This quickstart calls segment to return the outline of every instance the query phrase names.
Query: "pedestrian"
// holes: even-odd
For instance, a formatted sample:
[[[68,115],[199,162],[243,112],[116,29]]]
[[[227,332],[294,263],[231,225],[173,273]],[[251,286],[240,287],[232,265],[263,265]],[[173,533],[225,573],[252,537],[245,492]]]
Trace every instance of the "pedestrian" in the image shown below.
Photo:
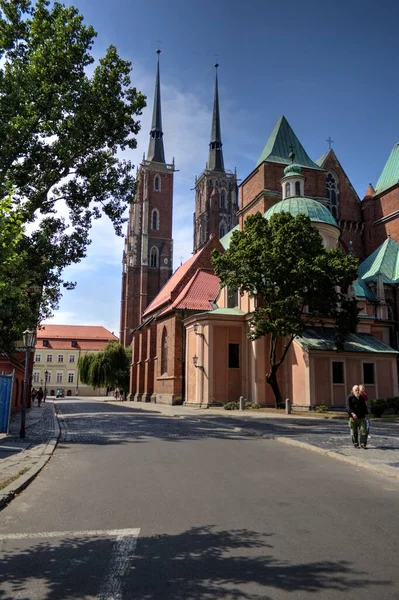
[[[359,387],[360,395],[363,399],[367,406],[368,400],[368,398],[366,393],[365,386],[364,384],[359,384]]]
[[[37,393],[38,406],[40,407],[42,401],[44,396],[44,393],[42,387],[40,387]]]
[[[115,388],[114,395],[116,401],[119,401],[120,393],[119,389],[117,388]]]
[[[33,388],[32,387],[31,396],[32,403],[34,403],[37,393],[35,389]]]
[[[359,448],[359,433],[360,435],[360,446],[364,449],[366,449],[367,443],[367,427],[366,416],[368,413],[368,408],[362,396],[361,398],[359,385],[355,385],[347,399],[346,406],[349,417],[349,426],[351,430],[352,442],[355,448]]]

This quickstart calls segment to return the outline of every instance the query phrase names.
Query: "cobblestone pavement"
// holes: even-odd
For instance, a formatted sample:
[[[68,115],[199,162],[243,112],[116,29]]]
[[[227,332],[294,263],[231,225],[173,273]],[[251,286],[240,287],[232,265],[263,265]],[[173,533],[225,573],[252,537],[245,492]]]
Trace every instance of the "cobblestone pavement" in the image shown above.
[[[17,414],[11,418],[8,436],[3,433],[0,437],[0,500],[5,502],[9,500],[9,496],[17,493],[21,484],[25,484],[28,479],[33,477],[43,466],[54,449],[59,430],[53,403],[48,401],[39,407],[35,404],[26,414],[25,437],[22,441],[19,437],[20,433],[21,415]]]

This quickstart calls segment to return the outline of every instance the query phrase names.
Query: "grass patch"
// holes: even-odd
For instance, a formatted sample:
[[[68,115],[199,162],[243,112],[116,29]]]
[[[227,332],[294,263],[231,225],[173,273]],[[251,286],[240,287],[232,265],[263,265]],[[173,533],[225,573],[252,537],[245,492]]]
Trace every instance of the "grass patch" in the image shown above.
[[[29,470],[29,468],[25,468],[23,469],[22,469],[15,475],[7,479],[0,483],[0,490],[4,489]]]

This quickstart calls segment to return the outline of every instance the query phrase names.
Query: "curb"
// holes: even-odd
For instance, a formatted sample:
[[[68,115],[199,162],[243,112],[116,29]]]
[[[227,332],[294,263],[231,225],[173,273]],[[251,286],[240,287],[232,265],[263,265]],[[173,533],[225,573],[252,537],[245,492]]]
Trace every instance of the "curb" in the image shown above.
[[[280,437],[275,437],[274,439],[278,442],[308,450],[321,454],[342,462],[371,471],[375,473],[380,474],[394,478],[399,478],[399,470],[391,467],[381,467],[372,464],[359,461],[357,459],[341,455],[335,452],[323,449],[313,445],[288,438]]]
[[[54,417],[55,417],[53,434],[47,441],[46,445],[38,462],[25,473],[19,477],[8,486],[1,491],[0,495],[0,511],[6,506],[34,480],[50,459],[56,448],[60,435],[60,428],[57,413],[54,406]]]

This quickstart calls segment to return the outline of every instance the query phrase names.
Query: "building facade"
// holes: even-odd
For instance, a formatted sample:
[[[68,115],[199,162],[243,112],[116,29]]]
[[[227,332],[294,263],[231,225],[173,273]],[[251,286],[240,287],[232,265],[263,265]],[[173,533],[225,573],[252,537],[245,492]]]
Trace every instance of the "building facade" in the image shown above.
[[[48,396],[54,396],[57,390],[63,390],[65,396],[106,396],[106,388],[96,389],[81,383],[79,379],[78,364],[79,358],[88,352],[98,352],[104,350],[109,342],[119,340],[116,336],[103,327],[99,326],[91,326],[57,325],[47,324],[38,330],[34,355],[34,361],[32,373],[32,386],[36,389],[40,387],[45,388]]]

